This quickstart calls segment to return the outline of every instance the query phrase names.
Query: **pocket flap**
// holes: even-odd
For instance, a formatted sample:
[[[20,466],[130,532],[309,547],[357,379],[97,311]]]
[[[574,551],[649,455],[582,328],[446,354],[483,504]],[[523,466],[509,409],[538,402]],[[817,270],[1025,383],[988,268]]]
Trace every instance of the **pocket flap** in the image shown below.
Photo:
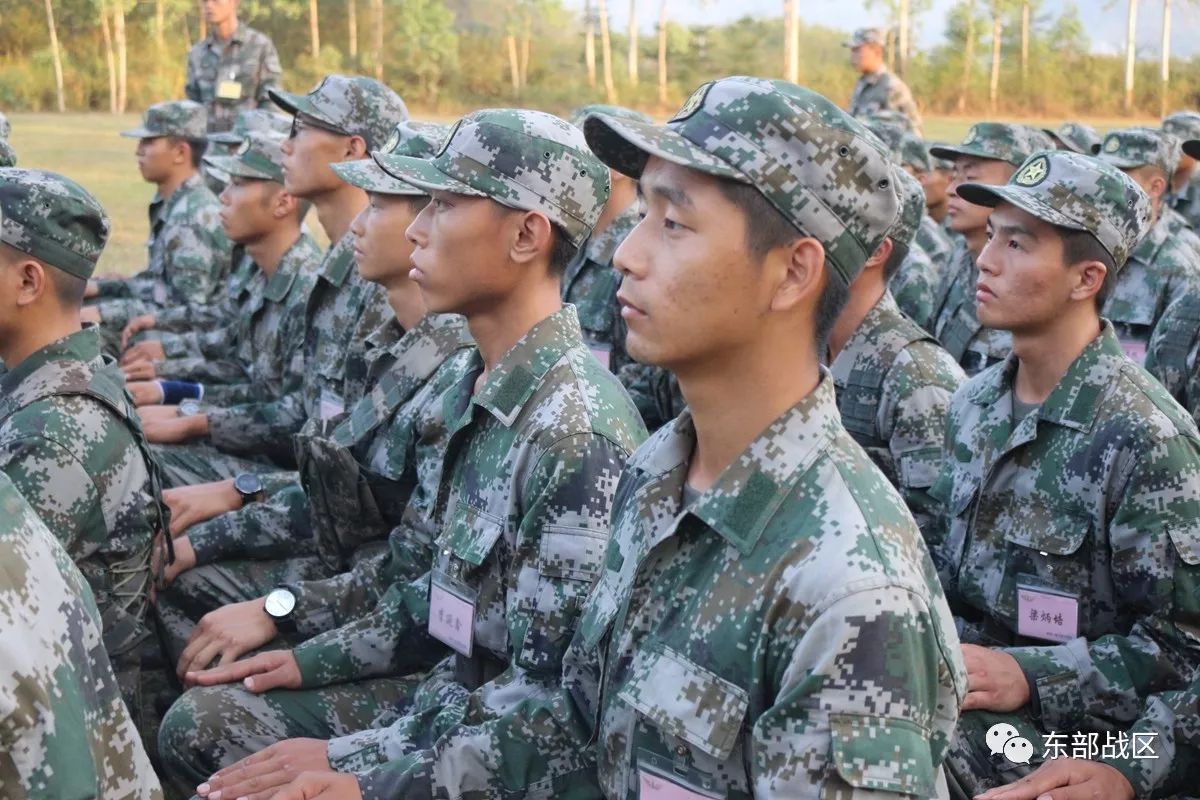
[[[1078,551],[1089,534],[1091,523],[1090,517],[1080,513],[1033,502],[1021,503],[1018,499],[1012,507],[1017,510],[1006,523],[1005,530],[1005,539],[1011,543],[1057,556],[1068,556]]]
[[[832,754],[837,772],[848,784],[856,788],[890,792],[918,797],[936,797],[936,779],[928,733],[918,725],[908,720],[856,714],[832,714],[831,719]]]
[[[596,580],[602,569],[607,537],[603,533],[582,528],[547,526],[543,531],[539,547],[539,573],[547,577],[571,579],[592,582]]]
[[[900,454],[898,460],[898,470],[902,484],[911,487],[921,489],[932,487],[937,480],[942,462],[942,447],[926,447],[905,452]]]
[[[439,547],[448,548],[458,558],[475,567],[480,566],[500,538],[504,527],[502,523],[465,504],[459,503],[448,521],[445,533],[439,543]]]
[[[1179,553],[1182,560],[1186,563],[1193,566],[1200,564],[1200,525],[1194,524],[1192,525],[1171,525],[1167,526],[1168,533],[1173,544]]]
[[[629,682],[618,696],[665,733],[682,739],[713,758],[723,761],[731,756],[750,702],[745,690],[686,658],[670,648],[664,646],[639,653]]]

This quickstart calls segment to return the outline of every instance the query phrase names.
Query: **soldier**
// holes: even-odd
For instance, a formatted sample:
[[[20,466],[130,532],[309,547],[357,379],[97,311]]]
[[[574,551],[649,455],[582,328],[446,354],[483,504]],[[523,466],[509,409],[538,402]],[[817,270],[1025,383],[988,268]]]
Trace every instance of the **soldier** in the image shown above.
[[[278,87],[282,71],[274,44],[266,35],[239,22],[237,15],[241,0],[203,0],[203,8],[210,31],[208,37],[194,45],[189,52],[185,90],[187,98],[205,106],[208,112],[208,130],[216,132],[232,129],[237,111],[254,108],[269,108],[270,90]]]
[[[463,312],[479,347],[466,374],[445,400],[450,435],[436,518],[442,521],[433,568],[418,580],[395,583],[372,612],[289,651],[272,651],[192,679],[208,683],[245,679],[248,687],[193,688],[167,715],[163,736],[172,776],[206,782],[197,791],[238,797],[238,785],[215,789],[208,780],[214,770],[285,737],[314,736],[330,742],[290,738],[254,761],[264,787],[290,769],[376,764],[406,741],[430,742],[469,708],[485,719],[495,719],[519,703],[554,692],[580,608],[601,566],[613,493],[626,459],[644,436],[636,412],[613,375],[600,365],[585,346],[572,306],[561,306],[560,274],[587,238],[608,197],[608,171],[588,150],[582,132],[559,119],[536,111],[499,109],[464,116],[433,159],[379,155],[384,170],[431,193],[433,200],[409,227],[417,283],[432,312]],[[380,692],[381,677],[409,675],[426,666],[431,655],[441,659],[427,676],[410,678],[403,694]],[[306,626],[320,620],[322,609],[297,606],[293,614]]]
[[[1159,320],[1148,346],[1145,368],[1158,379],[1171,395],[1200,422],[1200,292],[1190,292],[1171,304]]]
[[[206,138],[208,143],[210,155],[232,155],[248,134],[273,132],[285,137],[290,130],[290,118],[266,109],[248,109],[238,112],[230,129],[224,131],[210,132]],[[204,171],[207,185],[218,197],[228,183],[228,177],[206,162]]]
[[[978,270],[975,261],[987,241],[987,221],[990,210],[967,202],[957,196],[955,189],[960,183],[971,182],[1002,185],[1029,155],[1037,151],[1054,149],[1048,135],[1023,125],[986,122],[972,126],[963,143],[957,146],[935,145],[929,149],[933,157],[954,159],[954,173],[949,189],[948,217],[950,229],[959,234],[935,302],[932,329],[939,341],[970,376],[1006,358],[1012,346],[1009,332],[982,327],[976,315],[976,285]]]
[[[84,290],[108,238],[109,222],[98,202],[77,184],[55,173],[9,168],[0,171],[0,262],[4,278],[0,288],[0,357],[8,369],[0,378],[0,466],[59,539],[88,581],[103,620],[105,644],[132,713],[141,715],[140,684],[141,649],[152,637],[146,618],[151,577],[150,554],[155,531],[166,529],[157,472],[116,364],[102,356],[95,327],[80,329],[79,312]]]
[[[877,28],[856,29],[851,39],[843,44],[850,49],[852,65],[861,75],[855,86],[848,110],[854,116],[873,114],[882,111],[894,111],[906,116],[911,125],[911,132],[921,135],[921,117],[908,86],[897,76],[888,70],[883,57],[885,37],[882,31]]]
[[[1112,322],[1116,334],[1127,355],[1139,364],[1144,362],[1149,341],[1159,318],[1170,304],[1192,291],[1200,290],[1200,239],[1184,225],[1173,225],[1169,217],[1175,213],[1164,205],[1164,197],[1180,153],[1180,143],[1174,136],[1149,128],[1130,128],[1110,132],[1104,139],[1098,158],[1124,171],[1150,196],[1152,209],[1152,225],[1134,250],[1112,286],[1103,309],[1103,315]]]
[[[1180,214],[1193,229],[1200,229],[1200,171],[1196,170],[1197,160],[1185,146],[1171,180],[1167,200],[1167,204],[1175,211]],[[1193,111],[1180,111],[1165,118],[1162,127],[1163,131],[1173,135],[1185,142],[1192,140],[1200,140],[1200,113]]]
[[[17,156],[15,151],[7,141],[0,139],[0,168],[9,167],[13,167],[17,165]]]
[[[1048,135],[1057,149],[1070,151],[1086,155],[1091,155],[1098,151],[1102,139],[1092,126],[1077,122],[1065,122],[1056,129],[1042,129],[1044,133]]]
[[[4,754],[0,775],[0,791],[6,799],[87,797],[102,800],[162,800],[162,791],[122,697],[102,641],[102,620],[91,590],[67,554],[6,476],[0,474],[0,607],[0,745]]]
[[[914,240],[939,268],[944,268],[953,249],[953,240],[941,223],[945,217],[948,200],[947,190],[951,168],[948,172],[930,156],[928,143],[913,134],[905,134],[900,141],[897,156],[900,165],[917,180],[923,191],[924,212]]]
[[[0,140],[6,140],[10,138],[11,134],[11,124],[6,115],[0,112]]]
[[[139,408],[151,442],[172,443],[202,441],[192,447],[161,448],[157,451],[172,486],[231,479],[255,466],[246,457],[261,453],[285,454],[291,451],[291,440],[310,416],[325,422],[346,412],[345,367],[354,342],[361,342],[392,315],[381,287],[363,280],[354,269],[351,223],[367,204],[365,192],[340,180],[329,165],[364,158],[370,149],[381,147],[399,122],[409,117],[401,97],[376,80],[359,76],[329,75],[305,96],[271,90],[274,101],[294,115],[290,137],[282,146],[285,189],[292,195],[312,203],[331,243],[304,311],[304,342],[296,354],[301,363],[292,367],[305,377],[299,388],[281,397],[222,408],[153,406]]]
[[[142,127],[120,135],[139,139],[137,153],[139,168],[144,179],[158,188],[149,208],[150,228],[147,268],[129,279],[113,278],[89,281],[86,297],[96,302],[83,311],[83,321],[102,323],[106,349],[115,354],[120,333],[132,317],[180,305],[207,306],[217,302],[230,267],[231,246],[219,223],[219,202],[206,187],[198,171],[205,148],[205,113],[203,107],[190,101],[159,103],[146,110]]]
[[[563,689],[516,708],[498,722],[467,716],[464,725],[405,757],[360,775],[303,777],[277,797],[324,797],[559,796],[634,798],[933,796],[965,682],[950,615],[924,544],[900,497],[839,424],[831,376],[819,367],[818,354],[853,282],[890,227],[897,211],[887,155],[856,121],[816,94],[781,81],[734,77],[704,85],[665,128],[594,116],[585,125],[590,146],[614,168],[637,177],[646,215],[617,254],[631,356],[673,367],[691,409],[637,452],[618,485],[612,536],[599,582],[582,610],[580,628],[565,657]],[[855,164],[850,184],[841,164]]]
[[[1062,150],[1034,154],[1004,186],[969,183],[956,187],[960,199],[994,208],[988,221],[989,243],[979,258],[979,317],[986,325],[1013,332],[1013,352],[1005,361],[972,379],[954,395],[948,420],[944,466],[933,494],[945,506],[944,539],[934,555],[963,640],[969,692],[946,766],[953,794],[967,798],[1008,783],[985,796],[1037,797],[1070,784],[1080,797],[1126,798],[1166,795],[1186,788],[1187,761],[1175,760],[1160,716],[1151,712],[1158,694],[1185,689],[1196,679],[1200,648],[1192,623],[1200,609],[1200,437],[1192,421],[1148,374],[1125,358],[1111,324],[1099,317],[1103,296],[1150,223],[1152,204],[1136,183],[1112,165]],[[1117,732],[1146,729],[1160,736],[1143,754],[1111,747],[1083,758],[1051,750],[1047,735],[1111,738]],[[998,753],[1011,735],[1023,741]]]

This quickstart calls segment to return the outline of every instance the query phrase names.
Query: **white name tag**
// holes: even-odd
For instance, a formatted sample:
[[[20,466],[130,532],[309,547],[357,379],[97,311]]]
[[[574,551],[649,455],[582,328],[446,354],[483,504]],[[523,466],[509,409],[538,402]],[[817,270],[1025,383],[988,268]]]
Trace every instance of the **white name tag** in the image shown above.
[[[466,657],[471,657],[473,650],[473,625],[475,613],[475,592],[436,569],[432,575],[430,587],[430,601],[429,634]]]
[[[1140,365],[1144,364],[1147,352],[1148,346],[1146,342],[1133,339],[1122,339],[1120,342],[1122,349],[1128,358]]]
[[[320,421],[325,422],[340,416],[345,412],[344,401],[340,396],[327,389],[323,389],[321,395],[319,406]]]
[[[1078,637],[1078,598],[1072,595],[1062,594],[1031,587],[1019,585],[1017,589],[1018,599],[1018,633],[1024,636],[1054,642],[1067,642]]]
[[[611,355],[611,349],[599,346],[589,348],[591,352],[602,365],[606,369],[610,369]]]
[[[215,96],[219,99],[235,101],[241,99],[243,95],[243,87],[240,81],[233,80],[223,80],[218,83]]]
[[[644,800],[716,800],[721,795],[690,788],[656,771],[652,772],[644,768],[639,768],[639,799]]]

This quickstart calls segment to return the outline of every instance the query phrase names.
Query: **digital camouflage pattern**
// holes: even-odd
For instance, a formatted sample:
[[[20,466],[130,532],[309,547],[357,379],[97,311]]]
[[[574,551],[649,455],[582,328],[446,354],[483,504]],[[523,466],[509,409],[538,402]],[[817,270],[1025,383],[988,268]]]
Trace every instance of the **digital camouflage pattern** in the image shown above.
[[[1169,178],[1174,173],[1181,154],[1180,139],[1174,135],[1155,128],[1141,127],[1132,127],[1109,132],[1104,138],[1096,157],[1123,170],[1147,165],[1157,167]]]
[[[907,247],[911,245],[917,236],[921,221],[925,214],[925,198],[923,190],[915,178],[897,166],[892,172],[892,177],[900,203],[900,209],[887,235],[893,242]]]
[[[939,274],[943,272],[954,246],[954,239],[949,231],[929,215],[926,209],[918,227],[915,242],[929,257],[938,266]]]
[[[161,102],[150,106],[143,115],[142,124],[137,128],[120,132],[121,137],[141,139],[171,136],[202,142],[206,140],[207,128],[207,112],[202,104],[188,100]]]
[[[590,236],[565,268],[562,278],[562,298],[576,307],[585,343],[605,367],[615,371],[614,355],[617,360],[630,361],[624,354],[624,337],[618,322],[620,311],[615,292],[620,288],[621,276],[614,266],[613,261],[617,249],[639,221],[636,204],[618,214],[602,232]]]
[[[541,212],[562,229],[571,243],[578,247],[586,240],[607,201],[610,188],[608,172],[590,152],[581,132],[563,120],[542,112],[519,109],[488,109],[467,114],[454,125],[438,152],[432,159],[398,155],[372,154],[379,165],[387,172],[426,191],[439,190],[461,195],[487,197],[503,205],[520,210]]]
[[[1157,378],[1172,396],[1200,422],[1200,293],[1192,292],[1173,302],[1159,320],[1148,347],[1145,368]]]
[[[667,126],[649,125],[615,117],[593,116],[584,124],[589,146],[607,165],[638,179],[650,155],[712,175],[751,184],[795,227],[825,243],[827,257],[837,275],[849,286],[881,242],[898,214],[899,204],[892,180],[889,152],[860,124],[819,94],[785,81],[733,76],[701,85]],[[784,122],[802,116],[807,124],[794,128]]]
[[[884,111],[895,111],[903,115],[910,121],[913,131],[919,134],[922,126],[922,119],[910,89],[902,79],[882,65],[879,70],[871,74],[860,76],[855,85],[848,108],[849,114],[859,117]]]
[[[1193,164],[1183,177],[1185,182],[1181,190],[1170,189],[1166,203],[1194,229],[1200,228],[1200,172]],[[1200,112],[1190,111],[1181,111],[1170,115],[1164,119],[1162,127],[1165,132],[1172,134],[1181,140],[1183,152],[1193,159],[1200,155]],[[1177,170],[1184,170],[1183,162]]]
[[[16,167],[18,159],[15,149],[4,139],[0,138],[0,168]]]
[[[58,542],[6,477],[0,475],[0,616],[0,749],[4,754],[0,768],[0,794],[10,799],[87,797],[108,800],[161,800],[163,795],[137,731],[124,704],[102,641],[101,618],[89,587]]]
[[[828,367],[835,385],[838,409],[843,426],[867,453],[901,495],[923,533],[937,517],[937,505],[928,494],[939,473],[946,414],[951,396],[966,377],[961,369],[928,333],[902,314],[890,292],[885,292]]]
[[[208,128],[215,132],[231,129],[239,111],[256,108],[265,109],[270,107],[269,91],[280,84],[282,70],[276,48],[268,36],[240,22],[228,42],[218,41],[215,31],[191,47],[188,54],[185,93],[189,99],[206,106],[208,114]]]
[[[904,136],[909,135],[907,121],[902,115],[886,112],[860,115],[858,117],[865,127],[878,137],[897,159]],[[896,120],[893,116],[898,116],[901,120]]]
[[[434,123],[406,120],[397,124],[391,135],[378,152],[387,155],[401,155],[419,158],[433,157],[449,132],[449,126]],[[356,161],[339,163],[330,165],[337,176],[347,183],[373,193],[392,195],[425,196],[425,191],[388,174],[370,157]]]
[[[91,276],[107,241],[110,230],[110,220],[97,200],[85,189],[67,177],[52,172],[3,167],[0,171],[0,242],[41,260],[78,278],[86,280]]]
[[[269,131],[264,133],[246,133],[233,155],[209,155],[204,158],[204,163],[232,177],[239,177],[276,182],[282,185],[284,180],[281,147],[287,135]]]
[[[903,166],[910,167],[920,173],[932,171],[935,167],[929,152],[929,145],[925,140],[915,134],[906,132],[901,139],[898,148],[898,161]]]
[[[0,140],[6,140],[10,138],[11,134],[11,124],[6,115],[0,112]]]
[[[376,150],[383,146],[398,123],[409,118],[407,107],[399,95],[379,81],[368,77],[331,74],[322,79],[319,84],[305,95],[298,95],[275,89],[269,90],[270,98],[286,112],[293,115],[305,115],[348,135],[363,137],[369,150]]]
[[[1112,731],[1149,723],[1146,703],[1156,694],[1185,689],[1195,678],[1200,648],[1191,622],[1200,610],[1200,442],[1194,423],[1155,380],[1125,357],[1111,326],[1105,322],[1100,335],[1085,348],[1040,407],[1014,423],[1013,384],[1018,364],[1015,356],[971,380],[955,394],[948,417],[945,459],[933,496],[943,504],[945,514],[934,556],[964,642],[1004,648],[1015,657],[1033,685],[1039,732]],[[968,712],[947,763],[948,771],[970,794],[1006,782],[1038,765],[1040,746],[1032,765],[1004,771],[988,756],[984,739],[966,735],[992,718]],[[1018,587],[1029,587],[1077,599],[1078,631],[1067,631],[1061,644],[1020,633]],[[1138,797],[1174,785],[1183,777],[1167,759],[1139,763],[1109,762],[1129,778]],[[1029,709],[1002,719],[1029,724]]]
[[[392,584],[373,609],[307,641],[294,650],[306,690],[268,693],[252,704],[243,703],[239,687],[219,687],[188,692],[165,718],[160,741],[171,772],[200,780],[219,767],[286,736],[335,736],[328,721],[370,707],[385,717],[404,714],[391,728],[379,727],[330,742],[329,755],[336,769],[373,765],[436,733],[427,726],[430,715],[449,728],[467,706],[487,719],[494,719],[525,698],[540,698],[556,689],[561,676],[561,661],[585,598],[600,569],[613,494],[625,460],[645,435],[635,411],[614,377],[600,366],[584,345],[574,311],[568,306],[534,326],[490,371],[477,392],[473,387],[484,366],[477,352],[444,402],[449,439],[434,518],[440,521],[435,567],[476,591],[473,656],[454,656],[424,682],[411,681],[407,691],[381,699],[376,693],[377,679],[412,674],[443,658],[447,649],[428,634],[430,575]]]
[[[620,106],[596,103],[577,107],[571,112],[568,118],[570,124],[582,130],[587,117],[594,114],[602,114],[651,124],[652,118],[641,112]]]
[[[938,288],[944,277],[938,261],[934,260],[920,244],[918,237],[926,221],[932,221],[926,213],[925,196],[921,185],[901,167],[892,173],[901,202],[901,211],[888,236],[893,242],[907,249],[904,259],[888,279],[888,285],[901,311],[922,326],[929,325]]]
[[[278,134],[285,137],[290,133],[291,119],[287,116],[264,108],[239,111],[235,117],[231,129],[224,131],[211,132],[206,136],[208,143],[237,147],[249,134]]]
[[[930,156],[951,160],[961,157],[970,157],[1004,161],[1018,167],[1034,153],[1055,149],[1053,141],[1044,131],[1024,125],[992,122],[980,122],[972,126],[960,145],[935,144],[930,147]]]
[[[1062,124],[1056,129],[1043,129],[1043,132],[1049,135],[1059,149],[1065,149],[1079,154],[1088,155],[1094,154],[1101,144],[1101,138],[1096,129],[1089,125],[1078,122],[1069,121]]]
[[[977,317],[975,296],[978,268],[965,240],[959,236],[955,243],[933,306],[934,312],[928,327],[942,345],[958,362],[968,376],[972,376],[1005,359],[1011,351],[1011,334],[1007,331],[984,328]]]
[[[154,312],[155,328],[136,333],[131,339],[131,344],[155,338],[162,343],[165,357],[171,358],[183,357],[197,352],[199,337],[206,331],[215,327],[226,326],[240,318],[250,298],[250,287],[258,268],[239,246],[233,249],[233,266],[219,301],[203,306],[179,305]]]
[[[148,266],[142,271],[128,279],[98,280],[99,298],[96,304],[106,329],[119,332],[132,317],[181,305],[207,305],[218,303],[225,280],[230,272],[232,247],[219,221],[220,203],[205,184],[202,176],[197,173],[189,177],[167,198],[156,195],[149,208],[150,236],[148,243]]]
[[[91,586],[104,628],[104,641],[131,709],[139,710],[139,647],[152,635],[147,618],[151,546],[155,532],[165,527],[158,474],[146,445],[134,406],[124,389],[124,379],[117,365],[101,355],[97,330],[89,327],[42,348],[0,375],[0,467],[58,538]]]

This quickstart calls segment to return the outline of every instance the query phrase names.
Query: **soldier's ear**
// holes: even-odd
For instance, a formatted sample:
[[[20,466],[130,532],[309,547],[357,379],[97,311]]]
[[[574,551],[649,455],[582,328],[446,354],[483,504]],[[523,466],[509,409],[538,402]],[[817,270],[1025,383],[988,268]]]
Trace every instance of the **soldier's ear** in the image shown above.
[[[346,150],[346,160],[360,160],[369,157],[369,148],[364,138],[356,135],[350,137],[347,143]]]
[[[822,278],[826,271],[824,246],[814,237],[800,237],[769,252],[764,260],[763,267],[775,283],[770,300],[770,310],[789,312],[806,305],[815,308],[821,292]]]
[[[549,254],[553,248],[555,233],[552,224],[546,215],[538,212],[526,211],[511,215],[516,223],[510,251],[510,256],[514,262],[523,264],[535,262],[541,253]]]
[[[1074,266],[1078,273],[1077,283],[1071,294],[1072,300],[1088,300],[1095,297],[1101,290],[1106,279],[1108,270],[1106,265],[1099,261],[1083,261]]]
[[[7,277],[12,283],[9,288],[13,291],[14,303],[19,307],[26,307],[36,304],[51,288],[45,266],[37,260],[29,257],[20,257],[10,262],[9,267],[5,270]]]

